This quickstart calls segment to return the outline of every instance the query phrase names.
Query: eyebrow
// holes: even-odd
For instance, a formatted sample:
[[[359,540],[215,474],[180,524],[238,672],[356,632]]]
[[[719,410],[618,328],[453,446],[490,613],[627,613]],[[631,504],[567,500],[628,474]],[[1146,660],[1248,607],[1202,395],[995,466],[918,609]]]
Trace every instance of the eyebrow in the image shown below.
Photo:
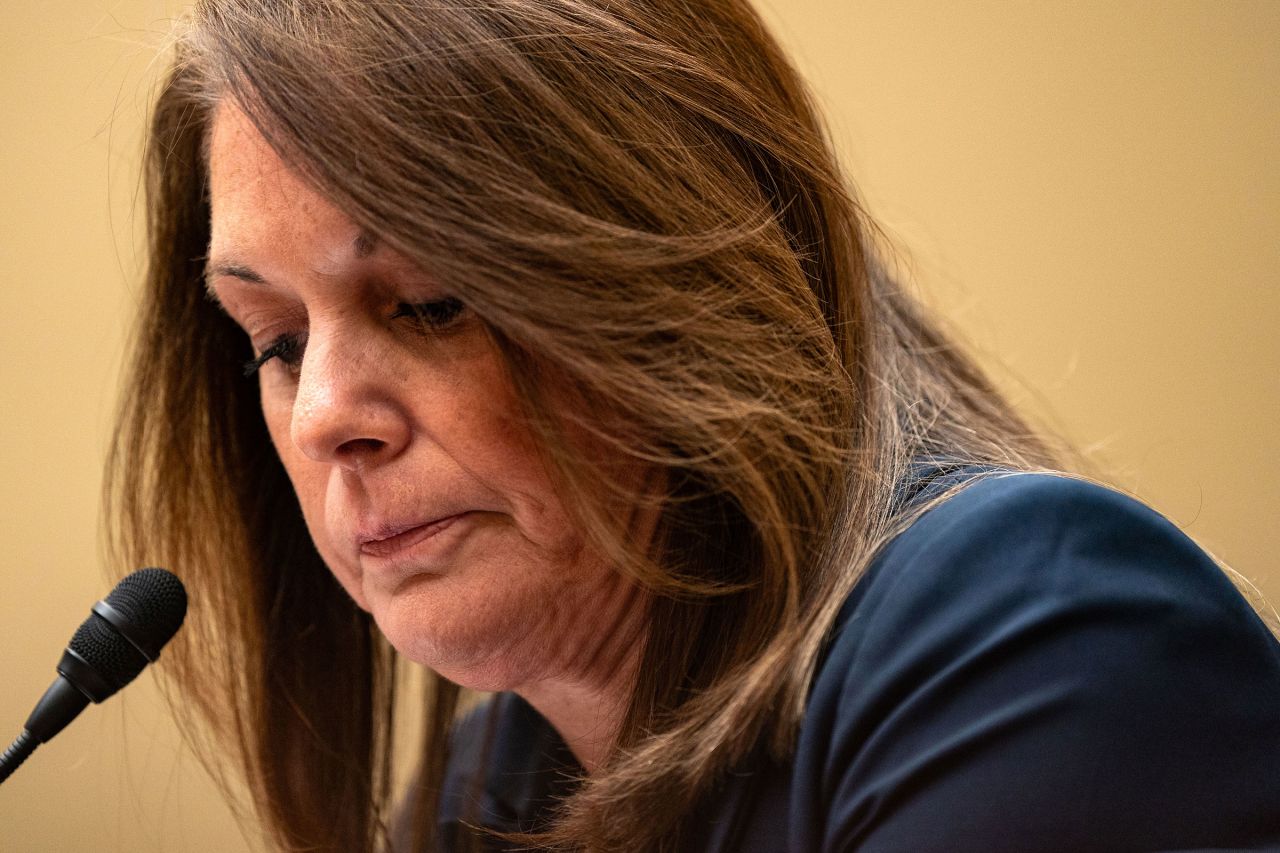
[[[270,284],[266,278],[248,265],[233,261],[209,263],[207,254],[204,278],[206,290],[211,298],[218,302],[212,281],[221,276],[228,276],[252,283],[264,285]],[[353,251],[357,259],[365,259],[374,254],[380,247],[380,241],[377,235],[363,228],[353,241]]]
[[[228,276],[252,283],[264,285],[268,283],[262,275],[246,265],[233,262],[219,262],[211,264],[206,262],[204,277],[206,296],[216,303],[221,304],[214,286],[214,280],[221,276]]]
[[[230,276],[258,284],[267,284],[267,280],[250,267],[236,263],[217,263],[207,268],[206,279],[218,276]]]

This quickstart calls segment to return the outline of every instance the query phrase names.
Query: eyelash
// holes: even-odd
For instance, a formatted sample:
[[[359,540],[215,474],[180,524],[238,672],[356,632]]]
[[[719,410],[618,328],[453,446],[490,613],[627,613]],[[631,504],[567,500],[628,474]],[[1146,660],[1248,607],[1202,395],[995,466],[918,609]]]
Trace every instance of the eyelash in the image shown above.
[[[455,324],[466,308],[455,296],[418,304],[400,303],[389,319],[411,318],[417,320],[424,332],[442,332]],[[302,348],[300,337],[296,335],[286,334],[280,336],[264,349],[259,356],[244,363],[243,370],[245,377],[252,377],[267,363],[273,359],[278,359],[286,366],[292,368],[300,363]]]

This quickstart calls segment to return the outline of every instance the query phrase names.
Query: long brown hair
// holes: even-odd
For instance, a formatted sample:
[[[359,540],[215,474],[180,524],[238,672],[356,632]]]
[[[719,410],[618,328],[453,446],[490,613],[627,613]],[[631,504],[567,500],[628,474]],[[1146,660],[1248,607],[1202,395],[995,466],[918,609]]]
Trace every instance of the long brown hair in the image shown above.
[[[727,771],[758,749],[785,761],[798,728],[817,656],[839,606],[881,544],[909,522],[894,501],[913,459],[930,455],[1024,471],[1063,467],[1064,452],[1037,435],[888,271],[882,242],[840,169],[807,90],[746,0],[527,0],[397,3],[362,0],[200,0],[176,42],[174,63],[156,102],[147,151],[150,270],[108,482],[120,565],[171,565],[189,585],[194,611],[168,663],[192,737],[208,736],[207,751],[239,758],[220,779],[246,778],[252,804],[282,850],[373,851],[387,838],[397,672],[394,652],[319,560],[260,414],[256,386],[238,374],[249,343],[203,295],[204,259],[209,233],[204,146],[215,103],[233,98],[287,162],[355,220],[435,275],[482,317],[561,489],[591,543],[656,596],[638,678],[613,758],[567,799],[540,844],[560,850],[676,850],[691,837],[691,814]],[[449,727],[465,691],[428,672],[416,844],[430,850]],[[647,550],[636,549],[619,508],[650,499],[620,474],[573,450],[583,433],[665,473],[659,528]]]

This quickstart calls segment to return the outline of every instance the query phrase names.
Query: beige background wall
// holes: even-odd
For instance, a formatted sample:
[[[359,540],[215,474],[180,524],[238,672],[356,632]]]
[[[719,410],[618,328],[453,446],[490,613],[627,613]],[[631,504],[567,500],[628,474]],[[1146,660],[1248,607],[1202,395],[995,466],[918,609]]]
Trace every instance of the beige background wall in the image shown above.
[[[1269,2],[1000,2],[769,0],[763,6],[823,97],[849,168],[876,214],[907,253],[921,292],[964,328],[1014,394],[1095,453],[1117,483],[1138,493],[1280,600],[1275,490],[1280,476],[1280,162],[1280,51],[1280,4]],[[153,57],[178,0],[59,0],[45,4],[10,2],[0,17],[0,93],[6,108],[0,131],[0,557],[1,738],[8,743],[47,684],[62,646],[104,588],[96,537],[99,473],[137,274],[134,164]],[[248,849],[209,785],[180,747],[146,675],[141,685],[87,713],[55,741],[41,749],[0,792],[0,849],[29,851],[231,851]]]

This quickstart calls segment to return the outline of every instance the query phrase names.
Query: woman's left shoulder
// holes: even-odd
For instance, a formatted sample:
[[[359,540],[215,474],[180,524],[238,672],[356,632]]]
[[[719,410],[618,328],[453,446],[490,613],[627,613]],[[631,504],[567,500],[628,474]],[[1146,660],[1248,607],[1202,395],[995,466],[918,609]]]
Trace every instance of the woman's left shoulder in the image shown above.
[[[1280,644],[1214,560],[1165,517],[1136,499],[1088,480],[1038,473],[983,475],[927,511],[884,548],[846,604],[813,685],[795,762],[797,825],[811,828],[810,849],[997,851],[1230,848],[1280,842]]]
[[[905,607],[917,617],[936,608],[947,612],[978,605],[1015,611],[1029,608],[1039,611],[1125,604],[1150,612],[1198,610],[1204,618],[1239,623],[1240,630],[1271,634],[1219,564],[1170,520],[1145,503],[1119,491],[1079,477],[1047,473],[999,472],[981,475],[926,512],[885,547],[868,572],[866,589],[856,597],[860,609]]]

